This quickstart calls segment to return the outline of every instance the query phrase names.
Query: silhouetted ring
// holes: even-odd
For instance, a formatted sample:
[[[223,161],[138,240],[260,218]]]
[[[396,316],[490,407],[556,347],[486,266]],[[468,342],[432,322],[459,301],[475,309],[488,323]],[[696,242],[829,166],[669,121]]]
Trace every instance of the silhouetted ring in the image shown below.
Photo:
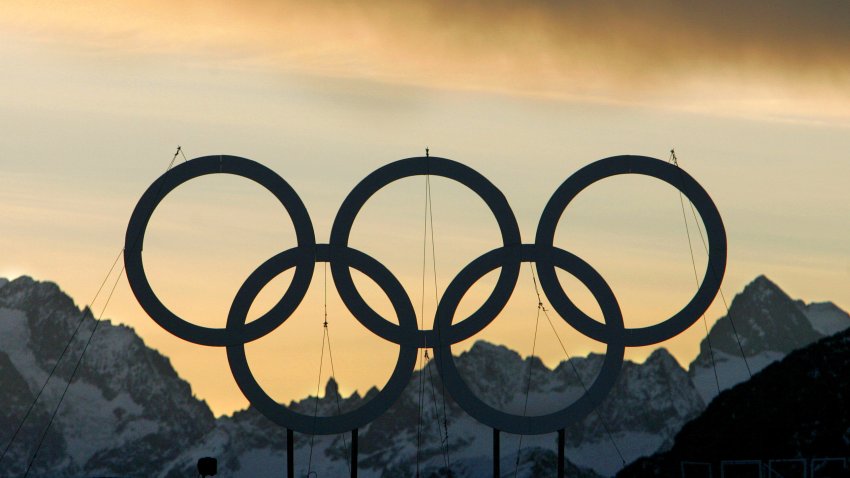
[[[226,347],[229,366],[238,386],[249,402],[263,414],[277,424],[302,433],[323,435],[343,433],[364,426],[379,417],[397,400],[409,382],[414,369],[418,350],[415,345],[401,344],[398,359],[390,379],[380,392],[359,408],[336,416],[319,417],[295,412],[271,398],[261,387],[251,372],[246,356],[244,343],[238,341]],[[414,309],[403,287],[381,263],[362,252],[351,249],[320,244],[315,247],[315,262],[345,263],[361,272],[374,281],[387,295],[397,315],[400,330],[416,330],[417,326]],[[251,305],[261,290],[275,277],[297,264],[302,251],[297,249],[290,249],[274,256],[254,271],[240,288],[228,315],[227,330],[237,335],[245,326],[246,317]]]
[[[329,241],[332,246],[347,247],[355,218],[366,202],[373,194],[394,181],[407,177],[430,174],[454,180],[469,188],[482,199],[494,215],[500,231],[503,246],[515,246],[521,243],[519,228],[515,216],[502,192],[481,174],[466,165],[448,159],[436,157],[415,157],[395,161],[376,170],[363,179],[349,194],[341,205],[333,224]],[[423,345],[433,343],[437,340],[434,330],[416,330],[413,334],[401,329],[392,334],[381,332],[398,327],[374,312],[362,298],[354,285],[350,270],[345,264],[332,262],[331,269],[335,283],[343,300],[355,316],[371,331],[392,342]],[[518,279],[520,263],[505,263],[492,293],[480,308],[469,317],[473,318],[482,315],[488,310],[503,307],[507,302]],[[474,319],[473,323],[486,325],[492,318],[487,321]]]
[[[124,257],[128,281],[139,303],[154,321],[174,335],[193,343],[210,346],[232,345],[238,342],[254,340],[267,334],[273,330],[292,314],[305,295],[313,274],[314,262],[311,254],[298,254],[296,262],[296,270],[289,288],[277,304],[269,311],[240,329],[238,335],[231,334],[227,329],[198,326],[182,319],[166,307],[154,293],[145,273],[142,253],[145,234],[150,219],[155,209],[168,193],[187,181],[204,175],[224,173],[240,176],[256,182],[273,194],[284,207],[290,216],[295,229],[297,244],[302,251],[311,251],[316,242],[311,220],[303,203],[289,184],[272,170],[252,160],[234,156],[205,156],[179,165],[171,169],[154,181],[139,200],[131,216],[125,237]]]
[[[611,289],[598,272],[577,256],[558,248],[542,248],[536,245],[524,245],[513,250],[498,249],[484,254],[462,270],[447,288],[436,318],[436,328],[448,331],[458,306],[464,295],[476,281],[499,266],[503,259],[513,260],[512,256],[519,254],[523,262],[538,262],[543,260],[572,274],[585,285],[597,301],[606,323],[600,325],[610,331],[611,340],[606,342],[606,352],[602,367],[593,383],[585,388],[585,393],[575,402],[555,412],[536,416],[521,416],[498,410],[476,396],[461,376],[451,352],[451,346],[462,334],[445,338],[452,333],[442,334],[444,338],[435,348],[435,359],[444,384],[452,397],[462,409],[481,423],[493,428],[510,433],[527,435],[548,433],[561,429],[568,423],[572,423],[585,417],[604,399],[616,382],[623,362],[625,346],[623,339],[624,323],[618,303]]]
[[[641,156],[615,156],[596,161],[582,168],[565,180],[554,193],[545,207],[538,225],[535,243],[542,247],[552,247],[554,240],[555,229],[562,214],[571,201],[583,190],[595,182],[608,177],[621,174],[641,174],[657,178],[671,185],[681,192],[694,204],[704,223],[708,240],[709,255],[703,280],[694,296],[681,310],[666,320],[654,325],[640,328],[625,328],[625,346],[644,346],[662,342],[679,334],[695,322],[709,307],[719,290],[725,271],[727,256],[725,228],[717,208],[705,190],[689,175],[679,167],[657,159]],[[537,269],[541,285],[555,310],[577,330],[588,337],[606,343],[613,339],[612,329],[594,320],[578,308],[565,293],[553,266],[544,262],[537,262]]]

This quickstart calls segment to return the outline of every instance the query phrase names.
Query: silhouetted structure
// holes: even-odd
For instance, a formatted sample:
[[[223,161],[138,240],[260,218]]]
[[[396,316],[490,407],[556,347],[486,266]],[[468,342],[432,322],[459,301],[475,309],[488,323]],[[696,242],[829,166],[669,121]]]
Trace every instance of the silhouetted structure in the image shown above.
[[[645,156],[616,156],[590,163],[565,180],[555,191],[543,211],[533,243],[522,243],[517,221],[503,193],[478,172],[456,161],[431,156],[426,148],[426,157],[407,158],[386,165],[369,174],[348,194],[335,217],[328,244],[317,243],[309,214],[293,187],[270,169],[249,159],[232,156],[207,156],[183,163],[166,172],[147,189],[134,209],[126,233],[124,254],[127,277],[140,304],[157,323],[176,336],[200,345],[225,347],[231,372],[244,395],[256,409],[278,425],[306,434],[338,434],[356,430],[378,418],[397,400],[410,380],[420,348],[432,349],[441,379],[455,402],[469,415],[496,430],[527,436],[558,431],[588,415],[610,392],[621,369],[625,348],[652,345],[676,336],[700,318],[717,295],[725,270],[727,257],[725,228],[716,207],[701,185],[676,165]],[[142,254],[145,233],[152,213],[165,196],[183,183],[199,176],[222,173],[233,174],[252,180],[270,191],[288,211],[295,229],[297,246],[273,256],[252,272],[234,297],[225,328],[203,327],[187,322],[168,309],[153,292],[144,269]],[[709,255],[703,280],[694,296],[679,312],[658,324],[639,328],[626,328],[616,297],[602,276],[591,265],[575,255],[554,245],[555,230],[565,209],[580,192],[599,180],[622,174],[639,174],[657,178],[675,187],[692,202],[705,225]],[[320,417],[296,412],[272,399],[260,386],[249,368],[244,345],[273,331],[294,313],[306,294],[317,262],[329,263],[338,294],[357,321],[378,336],[399,346],[399,357],[387,385],[360,408],[335,415]],[[450,282],[436,308],[433,330],[419,330],[412,301],[394,274],[371,256],[348,245],[353,223],[363,206],[376,192],[398,179],[434,175],[458,181],[478,195],[492,212],[499,227],[502,245],[470,262]],[[573,403],[545,415],[510,414],[494,408],[473,393],[457,369],[450,347],[479,333],[498,316],[511,297],[523,262],[535,262],[540,285],[555,311],[579,332],[608,346],[600,373],[590,385],[582,384],[585,394]],[[248,324],[247,313],[258,294],[271,280],[292,267],[295,271],[289,288],[272,310]],[[579,309],[563,290],[556,274],[556,267],[570,273],[586,286],[598,303],[605,322],[596,321]],[[354,285],[351,268],[365,274],[386,293],[397,317],[397,324],[379,315],[368,305]],[[460,322],[454,323],[456,310],[466,293],[478,280],[499,267],[500,273],[494,290],[480,308]],[[356,445],[352,451],[352,476],[356,476]],[[562,454],[563,436],[559,433],[559,458]]]
[[[197,466],[198,472],[201,477],[214,476],[217,474],[217,459],[210,457],[203,457],[198,460]]]

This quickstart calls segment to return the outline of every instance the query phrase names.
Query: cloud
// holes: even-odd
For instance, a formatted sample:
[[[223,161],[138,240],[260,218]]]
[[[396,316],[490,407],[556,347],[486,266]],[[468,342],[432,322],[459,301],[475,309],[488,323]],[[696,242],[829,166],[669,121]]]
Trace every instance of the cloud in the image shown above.
[[[850,74],[850,3],[843,1],[802,2],[791,0],[737,2],[730,0],[686,2],[668,0],[622,1],[534,0],[525,2],[472,0],[392,1],[317,0],[309,3],[266,0],[185,2],[150,0],[123,4],[95,1],[61,6],[20,2],[7,9],[3,24],[85,48],[100,54],[187,54],[233,68],[258,68],[440,88],[479,90],[608,101],[672,102],[684,107],[757,108],[781,113],[791,100],[798,114],[830,115],[829,105],[838,97],[843,104],[831,112],[840,115],[849,100],[845,86]]]

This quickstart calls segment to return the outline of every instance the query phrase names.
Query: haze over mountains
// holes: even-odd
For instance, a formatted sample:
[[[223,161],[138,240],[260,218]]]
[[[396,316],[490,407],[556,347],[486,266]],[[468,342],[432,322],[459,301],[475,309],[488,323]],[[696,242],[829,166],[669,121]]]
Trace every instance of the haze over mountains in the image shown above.
[[[167,358],[146,346],[130,327],[102,322],[33,466],[30,476],[92,476],[97,475],[192,476],[197,457],[217,456],[221,476],[283,475],[287,434],[251,408],[216,419],[205,403],[193,396],[190,385],[178,377]],[[793,300],[763,275],[747,286],[729,305],[741,343],[740,348],[726,316],[714,325],[698,356],[685,371],[665,349],[658,349],[642,364],[626,362],[617,385],[601,406],[581,423],[567,430],[567,457],[574,465],[571,476],[611,476],[633,460],[670,448],[682,427],[699,416],[717,392],[712,356],[722,390],[749,379],[741,349],[753,374],[801,347],[850,326],[850,316],[832,303],[807,304]],[[0,445],[5,447],[83,314],[57,285],[22,277],[9,282],[0,278],[0,409]],[[471,387],[494,406],[521,414],[526,380],[531,371],[530,413],[542,413],[584,392],[576,371],[587,384],[600,367],[602,356],[577,357],[550,370],[537,359],[525,358],[504,347],[480,341],[458,357],[458,366]],[[360,430],[360,476],[411,476],[416,462],[419,379],[417,372],[403,395],[387,414]],[[4,458],[0,474],[22,475],[75,362],[95,321],[87,312],[79,335]],[[491,466],[491,431],[468,417],[447,396],[448,458],[453,476],[486,476]],[[434,375],[436,386],[428,389],[422,411],[422,442],[419,448],[423,476],[439,475],[445,464],[442,398],[436,367],[428,366],[424,372]],[[522,448],[518,455],[518,436],[502,436],[502,471],[519,470],[518,476],[544,476],[555,471],[555,436],[522,437]],[[347,475],[347,436],[316,437],[311,446],[310,437],[296,434],[296,469],[305,475],[309,468],[322,476]],[[339,398],[335,381],[329,381],[318,403],[318,413],[329,415],[348,408],[369,399],[374,389]],[[289,404],[305,413],[312,413],[317,404],[314,396]]]

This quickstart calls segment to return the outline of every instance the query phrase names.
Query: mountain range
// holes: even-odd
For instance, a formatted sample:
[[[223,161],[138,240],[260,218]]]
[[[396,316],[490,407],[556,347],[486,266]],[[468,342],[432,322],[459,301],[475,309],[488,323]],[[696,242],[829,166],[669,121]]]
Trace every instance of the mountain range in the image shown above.
[[[194,476],[196,459],[212,455],[219,460],[219,476],[284,476],[286,433],[251,407],[216,419],[205,402],[192,395],[191,386],[177,375],[167,357],[146,346],[131,328],[106,321],[97,323],[88,310],[79,308],[56,284],[21,277],[12,281],[0,280],[0,444],[5,448],[54,366],[56,371],[0,463],[0,476],[22,476],[93,326],[99,327],[30,471],[30,476]],[[794,351],[850,326],[850,316],[831,302],[807,304],[791,298],[766,277],[760,275],[732,300],[727,315],[716,322],[687,371],[662,347],[641,363],[626,361],[615,388],[592,415],[566,431],[570,476],[590,477],[611,476],[639,458],[670,449],[683,426],[701,416],[718,392],[732,387]],[[444,428],[442,387],[426,387],[427,406],[422,407],[421,441],[418,447],[419,378],[440,384],[436,366],[431,363],[415,375],[399,400],[385,415],[359,431],[359,476],[413,476],[418,453],[421,476],[473,476],[490,476],[492,431],[471,419],[447,396]],[[538,358],[524,357],[505,347],[480,341],[457,357],[458,367],[472,389],[497,408],[521,413],[526,381],[530,375],[529,402],[539,414],[580,395],[599,369],[603,356],[574,357],[549,370]],[[502,435],[501,470],[513,476],[555,476],[555,435],[527,436]],[[345,476],[348,472],[348,436],[311,437],[295,434],[295,465],[300,477],[314,470],[318,476]],[[321,397],[308,397],[288,404],[294,409],[328,415],[357,406],[378,391],[374,389],[341,398],[336,382],[329,380]],[[62,362],[54,363],[79,323],[81,329]]]

